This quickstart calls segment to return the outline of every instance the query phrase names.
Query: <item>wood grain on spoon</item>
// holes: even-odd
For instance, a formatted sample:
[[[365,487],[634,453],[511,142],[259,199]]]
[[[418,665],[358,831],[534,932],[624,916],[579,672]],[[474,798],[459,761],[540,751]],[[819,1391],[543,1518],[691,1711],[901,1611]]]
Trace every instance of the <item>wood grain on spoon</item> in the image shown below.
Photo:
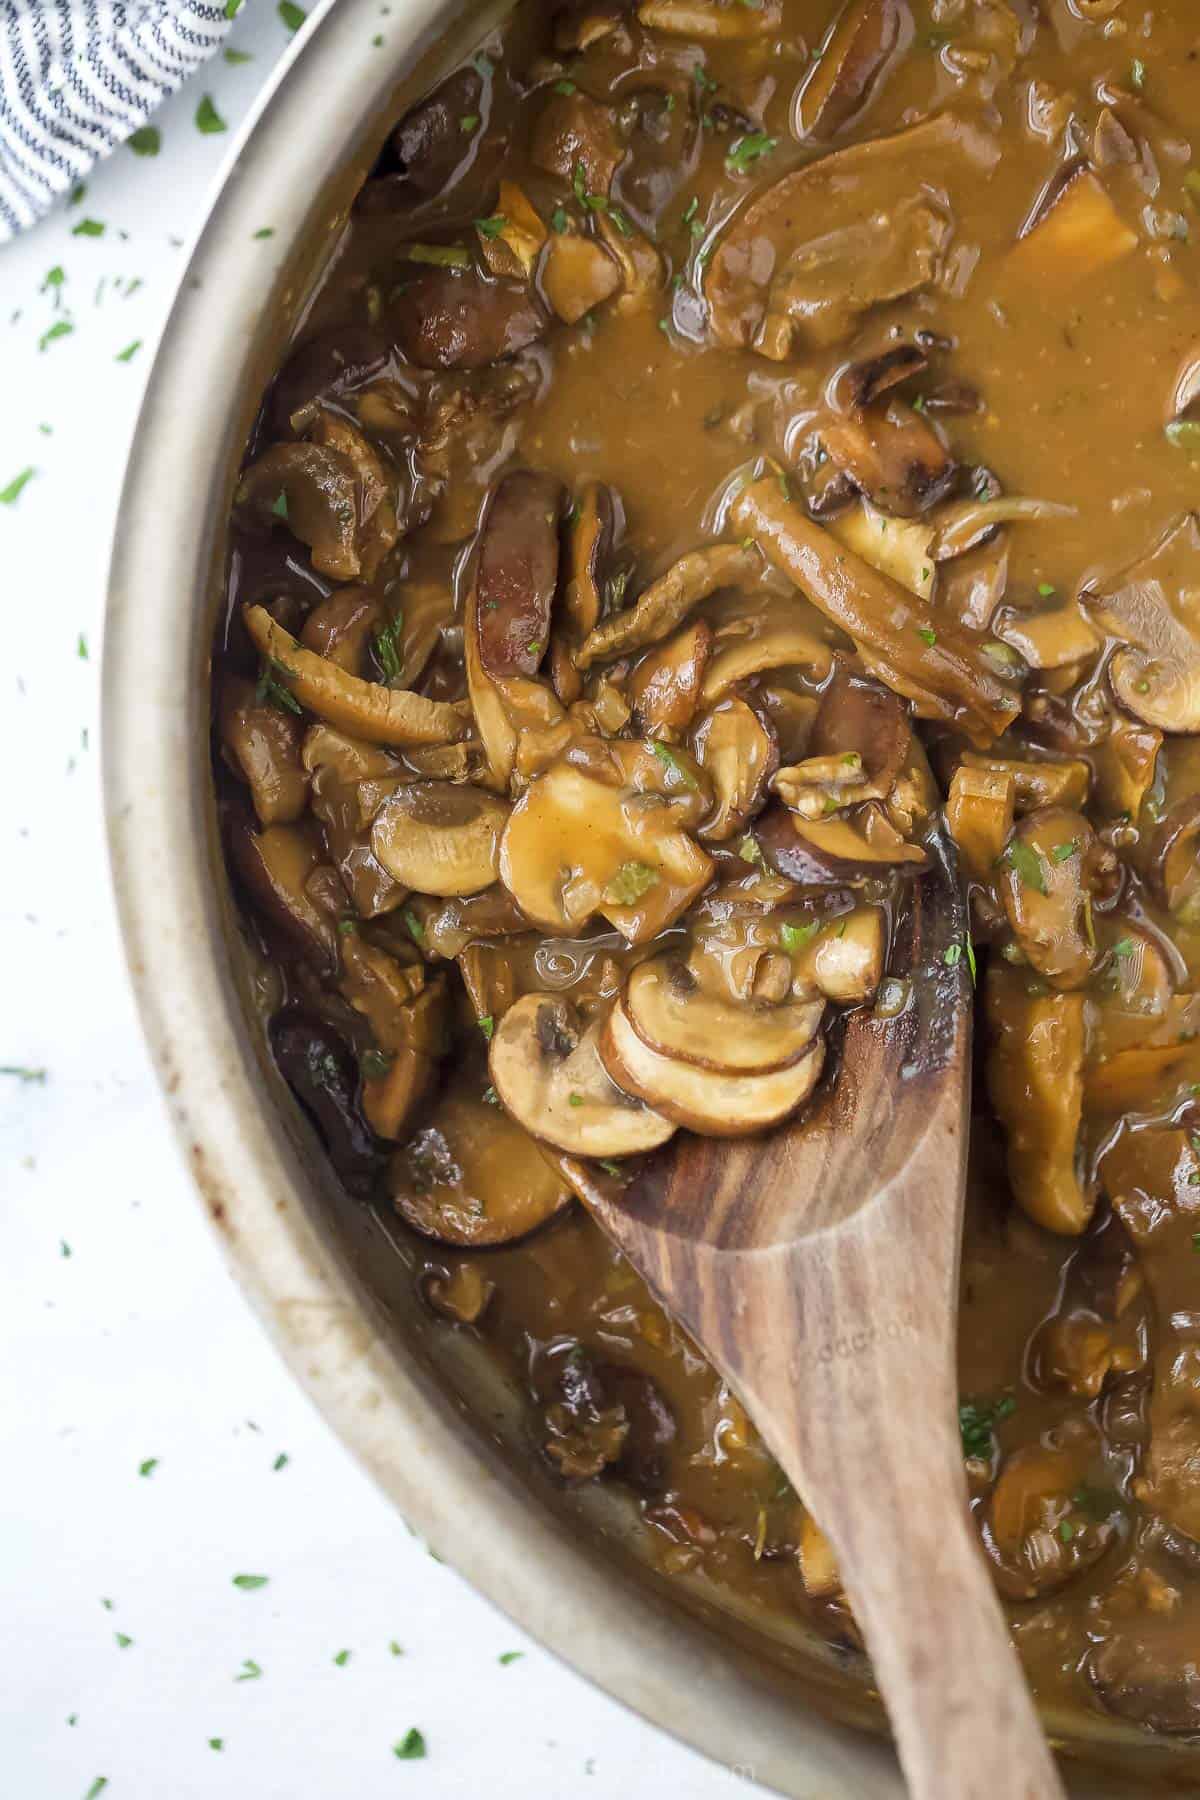
[[[954,1354],[969,1082],[970,994],[965,916],[952,872],[940,860],[918,886],[891,965],[908,976],[891,1017],[862,1009],[849,1017],[835,1080],[807,1116],[772,1134],[735,1143],[684,1136],[658,1153],[627,1187],[594,1180],[586,1185],[591,1211],[743,1399],[764,1438],[834,1546],[848,1599],[865,1638],[915,1800],[1052,1800],[1063,1793],[970,1522],[958,1430]]]

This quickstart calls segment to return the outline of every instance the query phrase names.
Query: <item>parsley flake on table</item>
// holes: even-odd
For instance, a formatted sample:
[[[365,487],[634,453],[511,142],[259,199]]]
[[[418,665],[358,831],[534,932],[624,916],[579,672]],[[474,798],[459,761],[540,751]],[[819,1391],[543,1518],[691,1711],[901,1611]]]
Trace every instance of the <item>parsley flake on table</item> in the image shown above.
[[[269,239],[274,236],[274,228],[268,227],[264,227],[257,230],[253,233],[253,240],[258,241]]]
[[[280,0],[277,9],[279,17],[288,30],[294,33],[303,25],[307,17],[306,11],[292,0]]]
[[[202,134],[213,134],[223,132],[227,129],[226,123],[217,110],[211,95],[205,94],[201,99],[195,112],[194,121],[196,127]]]
[[[54,322],[40,338],[38,345],[39,351],[44,351],[52,343],[74,332],[74,324],[68,320],[59,320]]]
[[[223,52],[223,57],[226,63],[235,66],[242,65],[254,59],[252,53],[232,48],[226,48]]]
[[[114,1634],[115,1642],[119,1648],[124,1649],[132,1646],[134,1642],[131,1636],[122,1632],[118,1632]]]
[[[243,4],[243,0],[225,0],[224,14],[227,19],[233,20],[240,11]]]
[[[85,1800],[98,1800],[98,1798],[108,1786],[108,1778],[101,1776],[97,1776],[87,1791]]]
[[[262,1678],[263,1670],[259,1664],[252,1659],[243,1659],[241,1672],[233,1678],[238,1683]]]
[[[77,640],[77,659],[86,661],[89,660],[89,649],[86,634],[79,632]]]
[[[403,1647],[395,1640],[389,1641],[389,1648],[390,1654],[394,1657],[398,1657],[404,1655]]]
[[[159,1458],[155,1457],[151,1457],[140,1463],[138,1472],[140,1477],[145,1478],[150,1477],[159,1465]]]
[[[115,356],[114,360],[120,363],[129,363],[142,346],[143,339],[134,340]]]
[[[0,492],[0,504],[13,505],[16,501],[27,484],[33,479],[37,472],[34,467],[30,466],[18,473]]]
[[[335,1666],[340,1667],[345,1667],[351,1659],[352,1652],[348,1649],[343,1649],[336,1654],[332,1660]]]
[[[135,131],[127,141],[130,149],[135,154],[141,156],[156,156],[161,148],[161,132],[156,126],[146,125]]]
[[[209,1748],[218,1752],[224,1750],[224,1742],[223,1738],[217,1737],[212,1737],[207,1740]]]
[[[73,226],[71,235],[96,238],[103,236],[106,228],[104,223],[89,217],[84,217]]]
[[[428,1753],[426,1741],[421,1731],[414,1726],[407,1733],[404,1738],[393,1746],[393,1755],[400,1760],[414,1760],[426,1758]]]
[[[269,1581],[269,1576],[253,1574],[237,1574],[232,1579],[232,1584],[237,1588],[243,1591],[254,1591],[266,1586]]]
[[[500,1666],[506,1667],[523,1658],[524,1653],[518,1650],[512,1650],[500,1654],[497,1660]]]
[[[60,1257],[64,1259],[69,1259],[72,1255],[71,1245],[65,1240],[60,1240]]]
[[[272,1466],[274,1472],[280,1471],[288,1465],[289,1457],[286,1453],[280,1453],[276,1458]]]

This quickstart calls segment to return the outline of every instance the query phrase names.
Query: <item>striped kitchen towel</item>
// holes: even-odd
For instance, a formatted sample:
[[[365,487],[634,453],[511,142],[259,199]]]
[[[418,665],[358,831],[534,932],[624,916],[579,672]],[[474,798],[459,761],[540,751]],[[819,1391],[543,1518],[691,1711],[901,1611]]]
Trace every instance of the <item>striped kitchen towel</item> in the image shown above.
[[[165,96],[174,90],[218,48],[239,6],[225,0],[0,0],[0,242],[32,224],[100,159],[144,124]]]

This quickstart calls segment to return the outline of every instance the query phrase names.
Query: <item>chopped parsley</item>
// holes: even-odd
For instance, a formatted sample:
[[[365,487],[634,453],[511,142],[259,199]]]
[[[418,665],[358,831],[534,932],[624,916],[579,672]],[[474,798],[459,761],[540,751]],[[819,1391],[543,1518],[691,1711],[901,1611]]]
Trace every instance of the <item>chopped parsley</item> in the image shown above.
[[[251,53],[232,48],[226,48],[223,52],[223,57],[226,63],[232,66],[242,65],[254,59]]]
[[[480,235],[488,239],[495,239],[501,236],[508,222],[505,215],[499,213],[489,217],[474,220],[475,228]]]
[[[134,1640],[128,1634],[121,1632],[114,1633],[115,1642],[119,1648],[123,1649],[133,1646]]]
[[[415,942],[419,945],[424,942],[424,928],[419,919],[411,907],[405,907],[402,915],[406,926]]]
[[[234,1679],[236,1683],[259,1679],[263,1676],[263,1669],[254,1659],[244,1659],[242,1664],[241,1671]]]
[[[1067,861],[1078,852],[1078,844],[1076,840],[1069,840],[1054,846],[1051,852],[1051,861],[1058,866]]]
[[[646,864],[632,860],[622,864],[610,880],[604,891],[604,898],[612,905],[634,905],[660,881],[660,872]]]
[[[39,339],[38,349],[41,353],[53,342],[74,332],[75,326],[68,320],[58,320],[53,323]]]
[[[115,356],[114,360],[120,363],[129,363],[142,346],[143,340],[139,338],[134,340]]]
[[[0,492],[0,504],[7,505],[14,505],[25,487],[34,477],[37,471],[31,466],[25,468],[6,485]]]
[[[394,1657],[398,1657],[404,1654],[402,1646],[395,1640],[389,1641],[389,1648],[390,1654]]]
[[[671,774],[677,778],[687,788],[694,791],[698,790],[699,784],[695,776],[672,748],[660,740],[651,740],[650,748],[655,756]]]
[[[219,1737],[212,1737],[208,1739],[208,1745],[213,1751],[218,1752],[223,1751],[224,1745],[224,1740]]]
[[[763,132],[752,132],[738,139],[726,155],[726,166],[731,172],[746,173],[763,157],[773,152],[777,147],[778,140]]]
[[[569,223],[569,215],[561,204],[555,207],[550,219],[551,227],[556,234],[562,234],[567,231]]]
[[[71,235],[76,236],[97,238],[104,235],[106,227],[104,223],[89,217],[84,217],[73,226]]]
[[[256,230],[252,235],[254,241],[266,240],[274,237],[274,228],[268,227],[264,227]]]
[[[557,94],[566,97],[573,95],[578,91],[575,83],[568,79],[560,79],[553,84],[553,91]]]
[[[623,1170],[619,1164],[609,1159],[599,1159],[599,1167],[612,1177],[620,1179],[623,1175]]]
[[[287,1453],[280,1453],[276,1458],[272,1466],[274,1472],[280,1471],[288,1465],[289,1459]]]
[[[98,1800],[98,1798],[108,1786],[108,1778],[99,1775],[92,1783],[87,1792],[84,1800]]]
[[[569,1105],[573,1107],[582,1107],[585,1103],[583,1095],[577,1092],[572,1091],[568,1096]]]
[[[140,1463],[138,1472],[140,1477],[145,1478],[150,1477],[158,1466],[160,1459],[156,1457],[151,1457]]]
[[[1048,891],[1041,855],[1035,848],[1019,839],[1014,839],[1007,848],[1002,858],[1026,886],[1045,896]]]
[[[794,952],[808,943],[821,930],[822,920],[813,920],[799,927],[786,922],[780,928],[780,939],[782,947],[789,952]]]
[[[1056,589],[1054,585],[1049,583],[1043,582],[1038,585],[1037,591],[1039,595],[1044,598],[1049,598],[1055,595]]]
[[[400,680],[403,670],[403,657],[400,650],[399,639],[403,629],[403,614],[398,614],[374,638],[374,648],[376,656],[387,680]]]
[[[77,639],[77,659],[86,661],[89,660],[89,649],[86,634],[79,632]]]
[[[494,1034],[495,1026],[494,1015],[489,1014],[478,1017],[477,1023],[485,1039],[490,1042]]]
[[[194,121],[196,127],[202,134],[213,134],[223,132],[227,129],[226,123],[217,110],[211,95],[205,94],[201,99],[195,112]]]
[[[277,9],[279,17],[288,30],[294,33],[300,29],[307,17],[307,12],[292,0],[280,0]]]
[[[236,1588],[245,1591],[254,1591],[266,1586],[269,1580],[268,1576],[253,1574],[240,1574],[234,1576],[232,1583]]]
[[[1072,1541],[1074,1534],[1074,1528],[1069,1520],[1064,1520],[1059,1523],[1058,1530],[1058,1534],[1060,1539],[1065,1545]]]
[[[762,850],[756,839],[748,832],[742,839],[738,846],[738,854],[740,859],[749,864],[765,867]]]
[[[480,124],[480,115],[476,114],[462,115],[459,121],[461,133],[468,134],[474,132]]]
[[[384,1079],[392,1064],[392,1057],[375,1048],[371,1047],[364,1050],[360,1058],[360,1067],[363,1074],[367,1079],[374,1080]]]
[[[130,149],[138,156],[154,156],[159,153],[161,146],[161,132],[156,126],[147,125],[136,130],[127,141]],[[226,58],[228,61],[230,54],[227,50]]]
[[[524,1652],[514,1650],[501,1653],[497,1659],[500,1666],[506,1667],[523,1658]]]
[[[1122,960],[1129,958],[1133,955],[1135,948],[1134,940],[1127,935],[1118,940],[1112,947],[1112,955],[1116,958]]]
[[[289,517],[289,510],[287,496],[285,491],[281,491],[272,504],[271,511],[272,515],[286,521]]]
[[[405,1737],[393,1746],[393,1755],[400,1760],[416,1760],[426,1758],[428,1753],[426,1741],[421,1731],[414,1726],[406,1733]]]
[[[943,961],[946,966],[952,968],[958,966],[962,959],[963,953],[963,946],[958,943],[953,943],[947,947],[943,954]]]
[[[352,1653],[350,1649],[343,1649],[334,1656],[332,1660],[335,1666],[340,1667],[345,1667],[351,1659]]]
[[[1016,1406],[1015,1398],[1009,1394],[994,1403],[963,1402],[959,1408],[959,1423],[964,1458],[990,1460],[995,1448],[994,1426],[1014,1413]]]
[[[260,667],[260,672],[255,691],[256,704],[268,703],[302,717],[303,709],[292,693],[278,678],[277,672],[288,676],[293,672],[272,658],[263,658]]]
[[[937,633],[932,627],[917,627],[917,634],[928,648],[937,644]],[[928,571],[922,571],[923,579],[927,578]]]

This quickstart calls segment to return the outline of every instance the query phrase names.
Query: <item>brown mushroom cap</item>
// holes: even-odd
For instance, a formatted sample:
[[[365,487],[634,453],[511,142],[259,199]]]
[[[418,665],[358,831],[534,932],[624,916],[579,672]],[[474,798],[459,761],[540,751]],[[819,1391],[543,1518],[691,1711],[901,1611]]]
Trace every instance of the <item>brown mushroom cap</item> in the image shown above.
[[[996,884],[1010,924],[1027,959],[1038,972],[1062,990],[1078,987],[1088,978],[1095,961],[1095,934],[1091,910],[1092,892],[1115,866],[1115,857],[1099,840],[1083,814],[1062,807],[1043,807],[1017,822],[1002,858]]]
[[[505,802],[495,795],[472,785],[416,780],[401,786],[381,806],[372,828],[371,843],[375,857],[394,879],[406,886],[441,898],[475,894],[492,885],[499,875],[499,842],[510,812]]]
[[[543,1225],[571,1204],[571,1191],[542,1156],[533,1139],[500,1108],[460,1087],[444,1092],[428,1122],[391,1160],[388,1186],[392,1204],[409,1225],[426,1236],[465,1248],[484,1247],[516,1241]]]
[[[600,1057],[611,1078],[627,1092],[636,1094],[659,1113],[702,1135],[722,1137],[747,1136],[779,1124],[808,1099],[816,1085],[824,1062],[824,1040],[815,1037],[799,1058],[784,1067],[764,1073],[738,1074],[702,1067],[653,1049],[638,1035],[621,1001],[609,1013],[598,1042]]]
[[[518,470],[503,477],[493,492],[480,530],[476,578],[475,624],[482,667],[489,677],[535,676],[548,646],[552,605],[558,578],[559,554],[558,525],[563,489],[556,477],[528,470]]]
[[[259,700],[254,683],[230,676],[221,687],[218,721],[222,745],[235,770],[248,784],[257,817],[263,825],[291,823],[303,814],[308,800],[308,776],[301,757],[302,720],[266,699]]]
[[[490,278],[473,266],[457,267],[413,267],[403,284],[393,289],[386,320],[407,359],[419,368],[433,370],[476,370],[513,355],[541,339],[549,328],[549,315],[526,283]]]
[[[753,833],[769,865],[786,878],[802,886],[839,887],[890,874],[913,875],[928,865],[925,850],[903,840],[890,828],[873,842],[859,822],[872,814],[886,825],[878,809],[870,803],[858,809],[853,817],[810,820],[788,811],[781,803],[770,806],[756,821]]]
[[[983,1536],[995,1578],[1003,1593],[1014,1599],[1030,1599],[1056,1591],[1099,1560],[1114,1539],[1113,1519],[1097,1520],[1074,1501],[1096,1449],[1093,1440],[1087,1436],[1055,1449],[1033,1444],[1019,1450],[1005,1460],[985,1511]]]
[[[541,994],[529,994],[506,1011],[492,1038],[489,1060],[492,1081],[504,1106],[527,1130],[571,1155],[611,1158],[642,1153],[660,1146],[672,1136],[676,1126],[612,1083],[598,1055],[599,1020],[584,1028],[574,1009],[564,1001]]]
[[[626,983],[622,1003],[631,1026],[651,1049],[700,1067],[730,1073],[762,1073],[790,1065],[808,1050],[820,1027],[825,1002],[815,988],[804,988],[775,1004],[734,999],[704,958],[669,952],[637,965]]]

